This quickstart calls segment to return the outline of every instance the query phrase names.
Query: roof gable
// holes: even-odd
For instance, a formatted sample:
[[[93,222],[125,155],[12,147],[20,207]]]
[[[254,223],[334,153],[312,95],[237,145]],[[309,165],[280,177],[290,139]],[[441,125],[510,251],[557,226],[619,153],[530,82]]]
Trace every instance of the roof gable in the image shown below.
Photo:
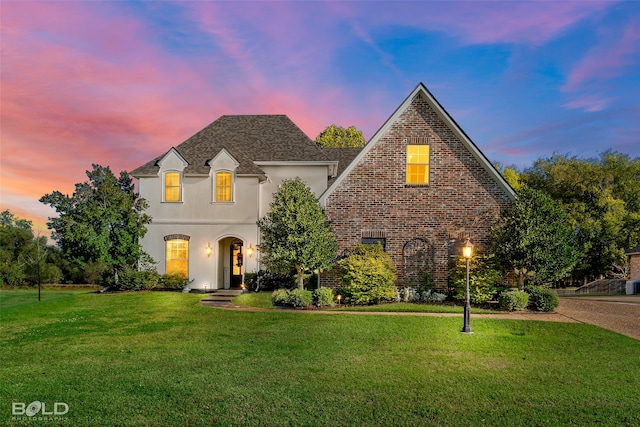
[[[399,118],[411,105],[416,96],[421,96],[431,107],[445,124],[451,130],[478,162],[499,185],[509,197],[511,200],[515,200],[516,196],[514,190],[504,179],[501,175],[485,156],[427,89],[423,83],[419,83],[416,87],[372,137],[366,145],[346,168],[333,182],[319,198],[320,203],[325,206],[327,198],[331,195],[340,184],[387,132],[391,127]]]

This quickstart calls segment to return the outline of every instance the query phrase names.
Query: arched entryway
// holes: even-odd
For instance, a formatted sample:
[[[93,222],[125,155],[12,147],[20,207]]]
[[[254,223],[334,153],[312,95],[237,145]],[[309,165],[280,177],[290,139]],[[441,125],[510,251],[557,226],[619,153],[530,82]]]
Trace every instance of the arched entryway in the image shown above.
[[[243,283],[244,261],[243,241],[235,237],[229,237],[219,240],[218,275],[219,288],[230,289],[239,289]]]

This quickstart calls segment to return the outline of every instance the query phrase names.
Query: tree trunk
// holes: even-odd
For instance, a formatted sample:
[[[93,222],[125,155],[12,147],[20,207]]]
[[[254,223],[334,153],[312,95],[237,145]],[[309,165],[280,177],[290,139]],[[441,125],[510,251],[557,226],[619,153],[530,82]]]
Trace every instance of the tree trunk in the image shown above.
[[[302,290],[303,288],[304,290],[304,270],[300,269],[302,268],[298,266],[296,266],[296,268],[298,276],[298,288]]]

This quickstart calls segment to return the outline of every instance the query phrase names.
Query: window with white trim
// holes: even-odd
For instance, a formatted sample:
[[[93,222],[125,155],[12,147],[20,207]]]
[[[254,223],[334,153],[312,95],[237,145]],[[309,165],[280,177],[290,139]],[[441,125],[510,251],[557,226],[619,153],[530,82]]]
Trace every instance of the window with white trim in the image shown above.
[[[406,184],[413,185],[425,185],[429,183],[429,145],[407,145],[406,168]]]
[[[178,202],[182,201],[181,186],[182,177],[180,172],[171,171],[173,172],[164,172],[164,202]]]
[[[229,202],[233,201],[233,174],[228,171],[220,171],[215,174],[215,202]]]

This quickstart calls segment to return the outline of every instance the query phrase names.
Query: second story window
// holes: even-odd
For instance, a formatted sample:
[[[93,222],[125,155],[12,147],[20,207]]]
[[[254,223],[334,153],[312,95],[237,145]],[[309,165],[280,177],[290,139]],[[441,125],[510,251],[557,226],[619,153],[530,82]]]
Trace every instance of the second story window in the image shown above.
[[[232,191],[233,185],[231,172],[217,172],[216,175],[215,202],[232,202]]]
[[[164,176],[164,202],[181,202],[181,172],[166,172]]]
[[[406,168],[406,184],[413,185],[424,185],[429,183],[429,145],[407,145]]]

